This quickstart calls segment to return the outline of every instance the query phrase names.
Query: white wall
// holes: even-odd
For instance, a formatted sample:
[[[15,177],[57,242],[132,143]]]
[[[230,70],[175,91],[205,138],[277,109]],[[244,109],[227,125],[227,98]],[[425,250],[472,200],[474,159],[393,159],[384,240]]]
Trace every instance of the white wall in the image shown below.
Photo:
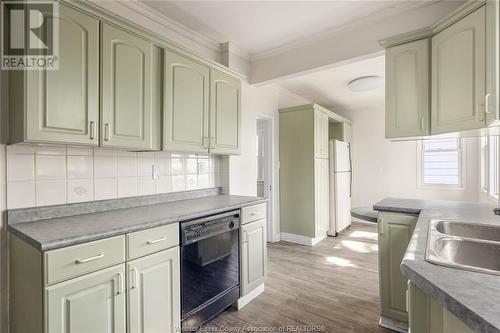
[[[391,142],[385,139],[385,119],[384,106],[378,107],[350,110],[344,113],[349,118],[353,121],[353,146],[352,150],[353,168],[353,192],[352,203],[353,207],[370,206],[385,197],[392,197],[470,201],[478,201],[478,189],[480,185],[480,175],[478,165],[479,155],[477,138],[464,139],[466,156],[466,176],[464,190],[434,189],[423,189],[417,187],[417,142],[413,141],[403,142]]]

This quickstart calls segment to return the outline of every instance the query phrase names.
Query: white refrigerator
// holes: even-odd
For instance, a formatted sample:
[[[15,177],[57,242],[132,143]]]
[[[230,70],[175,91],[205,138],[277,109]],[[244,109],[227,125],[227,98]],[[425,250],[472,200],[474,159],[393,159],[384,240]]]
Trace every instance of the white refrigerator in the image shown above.
[[[350,144],[348,143],[336,140],[330,140],[329,146],[330,170],[330,223],[328,233],[331,236],[337,236],[337,234],[351,225],[351,203],[352,175],[352,168],[350,148]]]

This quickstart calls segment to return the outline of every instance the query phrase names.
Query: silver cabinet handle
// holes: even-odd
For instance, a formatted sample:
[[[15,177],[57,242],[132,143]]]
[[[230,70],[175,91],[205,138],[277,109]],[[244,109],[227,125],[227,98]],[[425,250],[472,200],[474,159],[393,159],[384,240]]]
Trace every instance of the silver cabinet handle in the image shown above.
[[[95,123],[94,121],[90,121],[90,139],[93,140],[95,139]]]
[[[137,271],[136,269],[132,269],[130,272],[131,274],[130,278],[131,280],[130,285],[130,289],[135,289],[137,286]]]
[[[83,259],[78,259],[74,262],[77,264],[81,264],[86,263],[97,260],[105,256],[101,253],[95,256]]]
[[[490,109],[491,105],[490,103],[490,99],[494,97],[494,96],[495,95],[490,93],[485,96],[485,113],[487,114],[491,114],[491,110]]]
[[[160,242],[167,240],[167,237],[166,236],[155,240],[149,240],[148,239],[147,244],[150,245]]]
[[[109,141],[110,135],[110,127],[109,123],[106,123],[105,126],[105,135],[104,139],[105,141]]]
[[[122,273],[118,273],[116,281],[117,281],[117,287],[116,285],[117,291],[117,295],[122,293],[124,292],[123,287],[123,277]]]

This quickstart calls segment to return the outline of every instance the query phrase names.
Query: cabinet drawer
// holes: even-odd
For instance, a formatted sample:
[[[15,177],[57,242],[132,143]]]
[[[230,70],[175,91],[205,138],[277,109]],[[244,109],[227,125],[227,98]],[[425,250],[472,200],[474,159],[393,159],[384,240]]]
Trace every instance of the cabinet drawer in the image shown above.
[[[125,261],[125,236],[117,236],[110,238],[96,241],[73,246],[46,252],[44,258],[45,284],[48,285],[81,275],[102,269]]]
[[[244,224],[266,218],[267,205],[266,203],[262,203],[254,206],[247,207],[243,207],[241,210],[241,223]]]
[[[168,225],[131,233],[127,235],[127,260],[134,259],[139,257],[175,246],[179,245],[179,227],[178,223],[173,223]]]

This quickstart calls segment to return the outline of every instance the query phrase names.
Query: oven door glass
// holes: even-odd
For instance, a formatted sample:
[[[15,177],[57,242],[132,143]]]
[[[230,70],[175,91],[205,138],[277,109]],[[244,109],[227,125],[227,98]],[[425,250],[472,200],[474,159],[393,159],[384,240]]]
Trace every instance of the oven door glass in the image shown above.
[[[204,239],[198,241],[181,248],[182,266],[182,320],[199,307],[208,302],[225,291],[239,285],[239,229],[236,229]]]

